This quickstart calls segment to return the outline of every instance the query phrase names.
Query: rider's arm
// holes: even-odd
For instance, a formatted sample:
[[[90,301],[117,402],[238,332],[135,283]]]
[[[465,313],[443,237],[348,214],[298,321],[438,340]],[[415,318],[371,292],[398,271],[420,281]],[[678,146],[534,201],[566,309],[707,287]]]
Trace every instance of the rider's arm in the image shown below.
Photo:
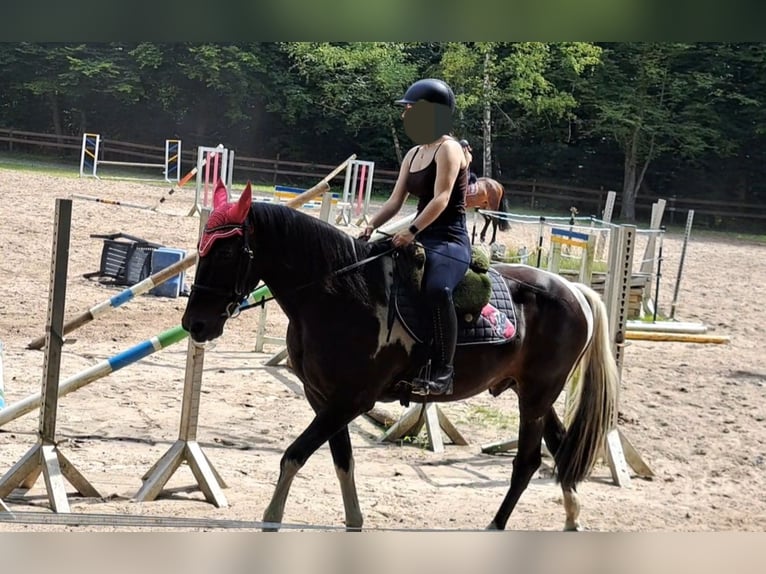
[[[416,147],[412,147],[407,153],[401,164],[398,176],[393,190],[390,196],[377,212],[372,216],[362,235],[369,237],[373,231],[390,220],[393,216],[397,214],[403,205],[408,195],[406,184],[407,176],[412,159],[416,151]]]

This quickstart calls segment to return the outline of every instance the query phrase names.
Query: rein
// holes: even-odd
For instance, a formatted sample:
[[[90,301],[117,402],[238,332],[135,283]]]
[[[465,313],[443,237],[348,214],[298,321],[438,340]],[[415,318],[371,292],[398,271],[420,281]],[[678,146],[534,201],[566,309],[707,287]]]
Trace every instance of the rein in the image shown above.
[[[361,267],[370,263],[381,257],[385,256],[393,252],[396,248],[392,247],[384,251],[349,265],[333,271],[317,279],[289,290],[287,294],[294,293],[330,278],[336,277]],[[264,306],[266,302],[276,299],[273,295],[259,299],[256,303],[245,305],[240,305],[236,314],[228,316],[231,318],[235,317],[242,311],[250,309],[254,307]]]
[[[243,240],[238,268],[237,279],[233,288],[229,290],[193,283],[190,291],[196,290],[216,294],[229,300],[233,295],[236,300],[229,303],[224,313],[227,319],[237,317],[242,311],[259,306],[263,307],[267,302],[275,299],[273,295],[259,299],[256,303],[242,305],[247,299],[243,297],[246,290],[244,284],[250,272],[255,254],[248,244],[247,221],[241,224],[235,225],[230,224],[211,228],[208,233],[222,232],[240,229]],[[387,249],[324,275],[317,279],[291,289],[287,293],[294,293],[329,279],[351,272],[395,251],[395,247],[391,246]],[[242,254],[246,257],[246,264],[243,273],[241,263]],[[248,218],[252,216],[252,211]]]
[[[324,281],[329,278],[336,277],[354,270],[395,252],[397,248],[392,246],[385,250],[349,265],[333,271],[319,278],[299,286],[287,291],[288,294],[296,292]],[[275,299],[273,295],[259,299],[256,303],[245,305],[240,304],[235,313],[231,314],[227,314],[228,318],[234,318],[241,312],[258,306],[263,307],[265,303]],[[427,252],[433,250],[416,241],[417,245],[421,247]],[[394,236],[379,230],[379,233],[390,239]],[[223,290],[211,288],[204,288],[211,291],[215,291],[219,294],[223,293]],[[443,257],[459,260],[446,254],[442,254]],[[224,294],[228,295],[228,292]]]
[[[229,290],[199,284],[195,281],[191,287],[191,291],[197,290],[215,294],[229,300],[223,315],[228,319],[237,317],[242,311],[259,306],[263,307],[267,301],[274,300],[274,296],[265,297],[252,304],[244,304],[247,299],[244,295],[247,290],[245,283],[250,273],[254,257],[254,253],[248,242],[248,222],[253,216],[251,210],[246,220],[240,224],[226,224],[209,229],[206,233],[226,233],[241,230],[242,244],[238,263],[237,276],[233,287]],[[358,269],[382,257],[392,254],[397,250],[393,245],[385,250],[328,273],[319,278],[293,288],[286,293],[294,293],[327,280]],[[381,234],[390,239],[392,235],[378,230]],[[418,243],[427,253],[430,248]],[[243,255],[245,259],[245,264],[243,269],[242,262]],[[442,254],[446,257],[450,255]]]

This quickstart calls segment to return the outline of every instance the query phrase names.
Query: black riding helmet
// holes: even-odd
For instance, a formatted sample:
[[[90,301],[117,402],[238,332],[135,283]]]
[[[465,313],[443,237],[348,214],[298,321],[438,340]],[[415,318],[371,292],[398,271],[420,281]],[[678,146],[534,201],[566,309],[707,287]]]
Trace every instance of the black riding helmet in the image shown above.
[[[460,146],[463,148],[468,148],[469,151],[472,151],[472,149],[467,139],[461,139],[459,142]]]
[[[436,104],[441,104],[447,106],[454,112],[455,106],[455,97],[451,87],[442,80],[431,78],[417,80],[407,89],[403,97],[395,102],[399,104],[413,104],[420,100],[424,100]]]

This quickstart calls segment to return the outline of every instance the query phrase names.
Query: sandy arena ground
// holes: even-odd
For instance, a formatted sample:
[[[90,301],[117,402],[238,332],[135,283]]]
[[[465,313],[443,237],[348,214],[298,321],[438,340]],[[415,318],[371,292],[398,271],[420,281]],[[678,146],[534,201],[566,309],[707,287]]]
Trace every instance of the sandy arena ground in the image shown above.
[[[707,324],[715,334],[731,336],[729,345],[634,341],[626,348],[620,399],[620,426],[657,476],[652,480],[634,478],[628,488],[615,487],[607,465],[601,463],[580,489],[584,527],[600,531],[763,531],[766,526],[766,366],[762,341],[766,319],[766,246],[693,232],[684,267],[676,318]],[[198,437],[205,453],[226,482],[228,507],[218,508],[205,501],[188,466],[181,466],[157,501],[133,503],[143,476],[177,438],[187,344],[185,340],[60,399],[57,428],[58,447],[103,496],[83,499],[67,484],[72,513],[134,517],[136,521],[70,526],[0,522],[0,531],[115,530],[134,529],[142,517],[258,522],[271,496],[282,451],[313,417],[298,381],[286,367],[269,368],[263,364],[280,346],[267,346],[264,353],[253,353],[259,311],[249,311],[231,323],[213,349],[206,353]],[[441,407],[470,443],[467,447],[450,444],[438,455],[425,448],[423,437],[406,444],[380,443],[383,430],[364,417],[352,426],[357,482],[366,527],[373,529],[484,529],[507,490],[513,455],[483,455],[481,445],[515,437],[516,399],[510,392],[497,398],[486,395]],[[29,341],[45,332],[55,200],[81,194],[153,206],[170,186],[120,181],[94,181],[2,169],[0,182],[0,340],[4,345],[3,365],[6,403],[10,405],[41,389],[44,352],[25,349]],[[188,217],[193,191],[175,193],[156,212],[74,199],[66,301],[67,319],[122,290],[82,276],[99,268],[102,242],[89,235],[123,232],[172,247],[194,249],[199,217]],[[61,358],[61,380],[180,323],[186,300],[144,295],[72,333]],[[311,458],[294,482],[285,513],[285,522],[304,527],[341,528],[344,510],[327,446]],[[559,530],[565,522],[560,490],[551,478],[548,459],[509,520],[509,530]],[[0,476],[36,444],[37,410],[0,427]],[[665,236],[660,309],[669,309],[682,243],[680,234]],[[30,491],[13,491],[4,501],[13,512],[49,511],[45,482],[40,478]],[[274,336],[283,336],[286,322],[276,305],[269,308],[267,331]],[[526,231],[518,227],[502,235],[503,241],[518,240]],[[396,403],[379,406],[396,418],[405,410]]]

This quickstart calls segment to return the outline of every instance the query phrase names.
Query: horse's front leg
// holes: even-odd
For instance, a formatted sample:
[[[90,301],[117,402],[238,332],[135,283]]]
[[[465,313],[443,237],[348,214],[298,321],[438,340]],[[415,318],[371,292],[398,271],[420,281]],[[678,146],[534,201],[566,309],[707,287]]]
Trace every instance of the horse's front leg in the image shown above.
[[[337,476],[340,484],[345,513],[345,522],[347,530],[360,531],[363,524],[363,518],[358,499],[354,476],[354,459],[348,429],[348,425],[330,438],[329,443]]]
[[[264,531],[277,531],[282,520],[286,502],[293,479],[309,458],[319,447],[340,431],[360,413],[337,405],[331,405],[318,412],[310,424],[292,444],[287,448],[280,461],[280,472],[276,487],[271,500],[263,515]]]

